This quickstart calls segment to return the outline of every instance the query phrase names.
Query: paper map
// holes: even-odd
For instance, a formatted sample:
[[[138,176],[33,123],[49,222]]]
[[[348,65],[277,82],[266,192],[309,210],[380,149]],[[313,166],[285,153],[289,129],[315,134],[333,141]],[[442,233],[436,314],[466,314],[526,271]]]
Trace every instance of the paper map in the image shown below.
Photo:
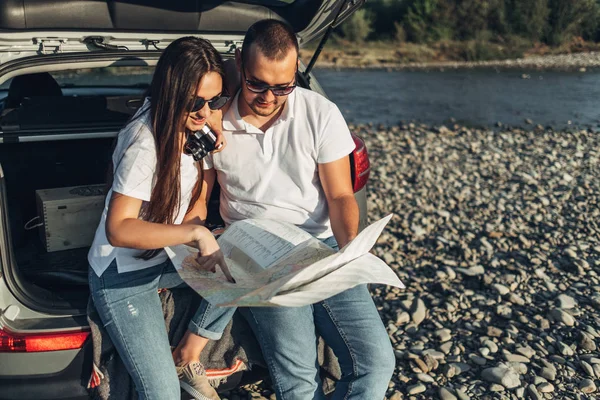
[[[184,245],[167,247],[166,251],[184,281],[213,305],[222,306],[301,306],[318,302],[359,284],[378,283],[404,288],[402,283],[392,269],[380,259],[369,252],[392,215],[389,215],[366,228],[353,241],[337,252],[294,225],[273,220],[251,219],[235,222],[219,237],[218,241],[230,271],[237,283],[228,282],[219,267],[215,273],[196,269],[189,261],[198,255],[197,249]]]

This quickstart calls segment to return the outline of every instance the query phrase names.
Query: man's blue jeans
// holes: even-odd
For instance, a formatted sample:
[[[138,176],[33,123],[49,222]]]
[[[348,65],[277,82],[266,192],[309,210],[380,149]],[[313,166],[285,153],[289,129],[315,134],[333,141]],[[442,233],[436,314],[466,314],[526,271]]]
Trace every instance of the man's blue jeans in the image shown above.
[[[184,284],[172,264],[169,260],[164,263],[137,271],[122,273],[118,273],[115,260],[99,278],[91,267],[89,273],[90,289],[94,304],[103,323],[124,364],[133,380],[140,399],[154,399],[159,400],[180,398],[180,388],[168,338],[161,302],[158,293],[158,288],[172,288]],[[204,331],[198,328],[203,322],[204,312],[199,310],[190,321],[188,329],[197,334],[203,336]]]
[[[360,285],[313,305],[302,307],[256,307],[239,309],[252,328],[259,342],[271,376],[278,400],[288,400],[325,399],[320,382],[317,355],[317,335],[321,335],[337,356],[342,372],[341,380],[337,384],[332,399],[347,399],[376,400],[383,399],[395,367],[395,358],[389,338],[366,285]],[[219,338],[236,308],[216,308],[203,300],[198,312],[207,311],[202,328],[213,332],[212,338]],[[325,243],[336,249],[335,238],[328,238]]]

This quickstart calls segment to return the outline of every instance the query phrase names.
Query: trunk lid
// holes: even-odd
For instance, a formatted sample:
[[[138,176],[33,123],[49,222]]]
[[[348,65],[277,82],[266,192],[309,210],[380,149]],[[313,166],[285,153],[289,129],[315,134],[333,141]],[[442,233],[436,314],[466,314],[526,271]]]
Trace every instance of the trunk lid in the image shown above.
[[[228,52],[239,46],[248,27],[257,21],[266,18],[273,18],[287,21],[295,29],[301,46],[324,35],[327,29],[342,22],[363,4],[366,0],[243,0],[233,1],[211,0],[159,0],[140,2],[127,1],[67,0],[15,0],[0,2],[0,65],[26,57],[77,52],[89,52],[107,50],[160,50],[179,37],[186,35],[200,35],[209,39],[218,50]]]

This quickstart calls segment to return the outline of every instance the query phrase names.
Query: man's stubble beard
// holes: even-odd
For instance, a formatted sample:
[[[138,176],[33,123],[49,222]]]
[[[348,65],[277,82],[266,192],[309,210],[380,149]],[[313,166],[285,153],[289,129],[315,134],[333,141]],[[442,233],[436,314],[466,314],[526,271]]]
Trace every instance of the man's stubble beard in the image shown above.
[[[271,116],[277,112],[281,108],[282,104],[276,104],[273,109],[267,112],[264,111],[256,105],[257,101],[253,101],[252,103],[247,103],[251,110],[257,115],[263,117],[267,117]]]

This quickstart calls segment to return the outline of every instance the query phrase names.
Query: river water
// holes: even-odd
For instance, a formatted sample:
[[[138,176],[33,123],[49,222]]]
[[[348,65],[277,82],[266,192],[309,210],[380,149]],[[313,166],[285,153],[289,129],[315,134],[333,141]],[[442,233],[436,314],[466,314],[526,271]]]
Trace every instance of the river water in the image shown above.
[[[431,124],[448,124],[452,118],[459,123],[474,126],[491,126],[499,122],[513,126],[525,126],[528,119],[534,124],[559,128],[570,126],[591,127],[595,130],[600,129],[600,70],[584,72],[533,71],[484,69],[433,71],[408,71],[315,69],[314,74],[329,96],[340,108],[348,122],[393,125],[403,121],[416,121]],[[83,85],[132,85],[149,84],[153,70],[141,71],[137,68],[135,73],[84,73],[53,73],[54,77],[65,88]],[[0,85],[0,98],[6,94],[10,82]]]
[[[348,70],[316,69],[314,73],[332,101],[339,106],[348,122],[359,123],[371,122],[392,125],[402,121],[415,121],[433,124],[447,124],[453,117],[457,122],[473,126],[491,126],[498,122],[514,126],[525,126],[528,119],[534,124],[562,128],[572,125],[584,126],[598,129],[600,122],[600,71],[583,72],[529,71],[483,69],[469,70],[419,71]]]

